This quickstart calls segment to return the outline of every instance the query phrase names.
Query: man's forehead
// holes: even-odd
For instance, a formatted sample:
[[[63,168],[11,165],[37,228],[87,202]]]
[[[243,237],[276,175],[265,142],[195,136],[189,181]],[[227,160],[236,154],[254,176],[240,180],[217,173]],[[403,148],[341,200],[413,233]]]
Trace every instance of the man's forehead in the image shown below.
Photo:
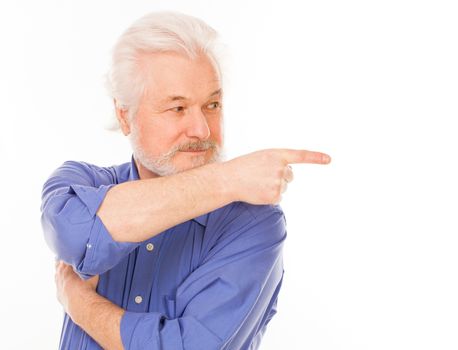
[[[192,100],[192,96],[188,96],[185,94],[171,94],[164,97],[161,97],[159,100],[160,103],[164,103],[176,101],[188,100]],[[219,88],[208,94],[207,98],[218,97],[222,96],[222,88]]]

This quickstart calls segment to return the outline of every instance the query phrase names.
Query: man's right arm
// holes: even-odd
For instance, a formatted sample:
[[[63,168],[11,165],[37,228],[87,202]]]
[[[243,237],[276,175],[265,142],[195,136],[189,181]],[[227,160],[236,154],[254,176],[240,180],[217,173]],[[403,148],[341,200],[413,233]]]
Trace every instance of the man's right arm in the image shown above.
[[[203,166],[169,176],[126,182],[112,187],[107,193],[97,213],[115,241],[122,242],[142,242],[172,227],[231,203],[235,199],[228,187],[228,181],[225,181],[220,170],[222,163],[212,163]]]

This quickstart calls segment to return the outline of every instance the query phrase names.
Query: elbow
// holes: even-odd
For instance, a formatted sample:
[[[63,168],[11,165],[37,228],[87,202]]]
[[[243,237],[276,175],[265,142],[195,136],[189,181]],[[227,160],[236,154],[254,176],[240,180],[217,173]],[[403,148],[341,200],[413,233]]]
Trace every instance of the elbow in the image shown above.
[[[86,221],[79,224],[73,223],[69,219],[64,210],[58,210],[54,205],[49,205],[42,210],[41,219],[41,223],[45,240],[50,249],[55,253],[57,258],[76,267],[81,262],[84,256],[85,249],[91,224],[91,221]]]

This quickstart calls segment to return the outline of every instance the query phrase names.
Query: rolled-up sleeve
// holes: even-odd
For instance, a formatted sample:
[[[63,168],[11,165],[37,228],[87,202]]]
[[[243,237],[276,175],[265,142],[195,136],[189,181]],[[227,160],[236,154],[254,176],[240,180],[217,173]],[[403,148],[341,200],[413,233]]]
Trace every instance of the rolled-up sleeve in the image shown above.
[[[96,213],[104,199],[108,190],[117,184],[109,183],[108,178],[103,185],[88,164],[81,162],[66,161],[62,166],[55,170],[43,186],[41,210],[41,221],[46,242],[60,260],[72,265],[77,273],[84,279],[105,272],[113,267],[139,245],[139,243],[114,241],[103,223]]]
[[[281,210],[269,210],[262,215],[240,225],[228,225],[216,243],[210,247],[200,266],[178,287],[176,294],[167,300],[169,313],[176,316],[172,318],[162,313],[154,312],[139,313],[126,311],[121,320],[121,336],[124,347],[129,350],[146,349],[180,350],[249,349],[254,344],[258,344],[266,325],[275,313],[276,303],[283,277],[282,246],[286,236],[285,219]]]

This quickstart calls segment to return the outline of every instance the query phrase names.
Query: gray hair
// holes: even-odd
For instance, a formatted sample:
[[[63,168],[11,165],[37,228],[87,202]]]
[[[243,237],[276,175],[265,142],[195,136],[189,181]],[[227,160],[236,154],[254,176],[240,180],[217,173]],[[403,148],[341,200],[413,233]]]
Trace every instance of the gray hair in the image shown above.
[[[106,86],[109,94],[116,102],[116,107],[127,111],[130,123],[134,118],[138,108],[139,100],[145,89],[145,82],[139,70],[139,59],[141,53],[175,52],[184,54],[193,59],[202,54],[206,54],[221,76],[219,49],[223,47],[217,40],[218,34],[214,29],[198,18],[177,12],[166,11],[164,12],[155,12],[145,15],[134,22],[119,38],[113,49],[111,69],[107,75]],[[109,129],[119,129],[118,122]]]

